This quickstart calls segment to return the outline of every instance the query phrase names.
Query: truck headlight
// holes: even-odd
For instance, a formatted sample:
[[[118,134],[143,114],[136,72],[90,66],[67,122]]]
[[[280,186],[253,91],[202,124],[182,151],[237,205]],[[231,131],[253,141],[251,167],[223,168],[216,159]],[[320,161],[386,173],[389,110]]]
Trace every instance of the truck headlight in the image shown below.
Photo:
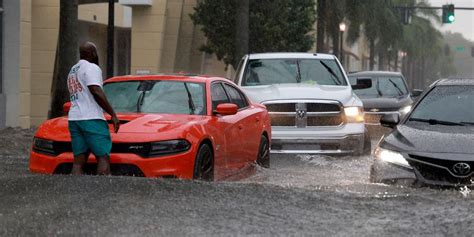
[[[56,155],[54,148],[54,142],[50,140],[43,139],[35,137],[33,140],[33,151],[44,154],[51,155]]]
[[[407,168],[411,169],[412,168],[409,164],[407,160],[403,157],[403,155],[398,152],[377,147],[374,153],[376,159],[378,159],[382,161],[397,165]]]
[[[155,142],[151,143],[149,155],[149,157],[153,157],[157,156],[168,155],[187,151],[191,148],[191,144],[188,141],[180,139],[178,140],[174,140]]]
[[[347,120],[347,122],[364,122],[363,108],[361,107],[345,107],[344,110],[345,115]]]
[[[412,107],[411,105],[407,105],[409,106],[405,106],[400,109],[399,108],[399,113],[403,116],[407,114],[411,111]]]

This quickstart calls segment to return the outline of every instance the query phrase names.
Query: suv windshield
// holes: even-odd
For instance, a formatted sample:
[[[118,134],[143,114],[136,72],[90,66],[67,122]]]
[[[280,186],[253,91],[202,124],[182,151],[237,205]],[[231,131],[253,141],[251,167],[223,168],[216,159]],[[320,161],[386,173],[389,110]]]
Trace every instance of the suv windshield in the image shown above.
[[[204,115],[206,113],[205,98],[205,88],[203,83],[193,83],[173,81],[128,81],[126,82],[120,82],[106,83],[104,86],[104,91],[111,105],[116,112],[134,113],[138,112],[145,113],[184,114]]]
[[[343,74],[335,60],[305,59],[256,59],[249,61],[242,84],[242,86],[252,86],[278,84],[291,83],[301,83],[325,85],[340,85],[345,86],[347,83],[343,75]]]
[[[360,76],[359,77],[349,76],[349,80],[352,86],[353,85],[357,84],[357,79],[367,78],[372,80],[372,87],[364,89],[354,89],[354,91],[358,96],[367,97],[396,97],[406,95],[408,94],[408,90],[404,81],[402,77],[396,76],[387,77],[389,76],[372,77],[368,77]]]
[[[419,104],[412,113],[409,119],[411,121],[416,121],[421,122],[426,121],[432,124],[447,124],[445,123],[472,125],[474,122],[474,86],[438,86],[433,89]]]

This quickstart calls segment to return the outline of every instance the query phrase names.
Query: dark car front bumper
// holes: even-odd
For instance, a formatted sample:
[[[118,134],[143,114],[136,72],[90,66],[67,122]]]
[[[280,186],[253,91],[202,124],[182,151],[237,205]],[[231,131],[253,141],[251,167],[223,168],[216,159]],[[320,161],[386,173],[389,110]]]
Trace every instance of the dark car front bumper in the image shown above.
[[[444,187],[453,187],[474,186],[473,182],[474,178],[470,175],[467,177],[456,177],[444,168],[428,163],[421,163],[413,159],[409,159],[409,162],[412,167],[411,169],[376,159],[370,169],[370,181],[376,183],[392,183],[413,184],[429,186]]]

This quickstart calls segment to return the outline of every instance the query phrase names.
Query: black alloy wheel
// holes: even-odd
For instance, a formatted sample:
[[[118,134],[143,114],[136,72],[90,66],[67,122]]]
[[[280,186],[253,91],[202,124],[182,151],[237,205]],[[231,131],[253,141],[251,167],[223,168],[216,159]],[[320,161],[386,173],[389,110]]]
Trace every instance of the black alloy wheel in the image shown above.
[[[259,149],[258,156],[256,161],[258,165],[265,168],[269,168],[270,166],[270,149],[269,142],[268,138],[264,135],[262,135],[261,138]]]
[[[213,163],[214,159],[213,152],[209,145],[205,144],[203,144],[199,149],[199,150],[196,156],[195,163],[194,172],[194,176],[193,178],[197,180],[208,181],[213,181],[214,177],[214,165]]]

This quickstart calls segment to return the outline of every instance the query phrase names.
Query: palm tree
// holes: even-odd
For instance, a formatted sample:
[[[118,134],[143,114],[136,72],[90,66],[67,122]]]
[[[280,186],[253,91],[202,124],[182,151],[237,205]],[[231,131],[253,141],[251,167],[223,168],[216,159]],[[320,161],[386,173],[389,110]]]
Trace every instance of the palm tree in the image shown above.
[[[51,94],[52,98],[49,116],[51,118],[63,116],[63,104],[68,101],[69,93],[67,87],[67,78],[70,68],[75,64],[78,57],[78,37],[77,33],[78,29],[78,0],[60,0],[60,22],[58,42],[56,52],[55,64],[52,83]]]

